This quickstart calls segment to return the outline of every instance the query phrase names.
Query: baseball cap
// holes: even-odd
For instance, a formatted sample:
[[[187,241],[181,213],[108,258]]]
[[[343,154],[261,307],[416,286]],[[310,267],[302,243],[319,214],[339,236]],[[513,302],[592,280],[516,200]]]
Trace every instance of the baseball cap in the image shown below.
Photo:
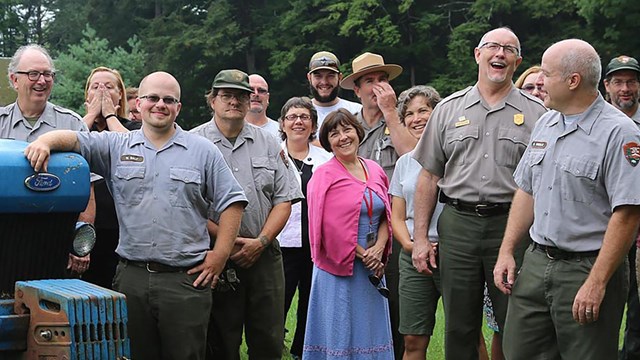
[[[249,79],[248,75],[244,72],[239,70],[233,69],[229,69],[227,70],[221,70],[215,77],[212,84],[212,89],[220,89],[224,88],[237,89],[245,91],[250,93],[253,92],[249,84]]]
[[[631,70],[640,73],[640,66],[638,62],[635,58],[624,55],[622,55],[612,59],[607,66],[606,69],[605,77],[612,73],[616,71],[623,70]]]
[[[340,74],[339,65],[340,67],[340,62],[336,56],[333,53],[325,51],[321,51],[314,54],[311,58],[309,62],[309,70],[308,74],[310,74],[314,71],[324,69],[332,71]]]

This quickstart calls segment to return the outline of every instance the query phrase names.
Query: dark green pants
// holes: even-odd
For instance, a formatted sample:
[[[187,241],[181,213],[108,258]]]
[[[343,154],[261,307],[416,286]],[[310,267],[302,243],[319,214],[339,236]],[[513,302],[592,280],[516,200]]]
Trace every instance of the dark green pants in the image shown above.
[[[213,290],[213,303],[207,343],[209,350],[206,358],[213,360],[240,360],[239,352],[244,328],[250,359],[280,360],[282,356],[284,341],[284,274],[281,250],[276,239],[269,248],[265,249],[256,263],[248,269],[242,269],[229,262],[236,270],[240,282],[235,291],[221,292]]]
[[[599,320],[585,325],[580,325],[573,319],[572,308],[575,296],[588,276],[595,261],[595,257],[587,257],[568,260],[550,260],[543,251],[530,249],[526,252],[522,268],[514,284],[509,306],[503,339],[503,347],[506,358],[510,360],[564,359],[591,360],[616,359],[618,355],[619,330],[628,289],[629,267],[626,259],[613,275],[607,285],[605,296],[601,304]]]
[[[133,359],[147,360],[170,359],[204,359],[205,355],[208,317],[211,307],[211,291],[209,287],[198,289],[191,286],[198,274],[188,275],[184,272],[164,273],[150,273],[144,268],[118,263],[114,280],[114,289],[126,295],[128,315],[128,333],[131,340],[131,353]]]
[[[506,226],[507,214],[487,217],[480,217],[474,214],[456,210],[450,206],[445,206],[438,223],[438,231],[440,238],[440,273],[442,285],[442,293],[445,315],[445,359],[456,360],[478,359],[478,341],[481,331],[483,310],[484,288],[486,280],[498,327],[503,330],[508,298],[495,287],[493,280],[493,271]],[[520,248],[519,255],[527,247],[524,243]]]

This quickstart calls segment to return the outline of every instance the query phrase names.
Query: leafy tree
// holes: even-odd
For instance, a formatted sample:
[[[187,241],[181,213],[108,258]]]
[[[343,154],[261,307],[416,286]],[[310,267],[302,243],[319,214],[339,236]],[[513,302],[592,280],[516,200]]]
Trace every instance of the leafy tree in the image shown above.
[[[104,66],[118,70],[125,81],[125,86],[136,86],[144,75],[144,61],[147,53],[142,49],[142,42],[135,36],[128,40],[129,52],[121,47],[110,48],[109,41],[105,39],[97,37],[95,30],[87,26],[83,32],[83,38],[79,44],[69,46],[67,50],[59,55],[55,61],[57,72],[56,84],[51,97],[58,104],[74,110],[80,114],[84,114],[84,88],[89,74],[94,67]]]

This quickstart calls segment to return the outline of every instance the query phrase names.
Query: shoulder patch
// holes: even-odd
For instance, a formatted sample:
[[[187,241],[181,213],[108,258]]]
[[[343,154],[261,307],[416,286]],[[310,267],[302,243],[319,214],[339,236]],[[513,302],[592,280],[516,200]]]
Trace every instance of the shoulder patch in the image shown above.
[[[635,167],[640,161],[640,145],[635,142],[629,142],[623,145],[623,153],[625,157],[630,164]]]
[[[280,150],[280,157],[283,162],[288,169],[289,167],[289,163],[287,159],[287,155],[286,155],[284,150]]]

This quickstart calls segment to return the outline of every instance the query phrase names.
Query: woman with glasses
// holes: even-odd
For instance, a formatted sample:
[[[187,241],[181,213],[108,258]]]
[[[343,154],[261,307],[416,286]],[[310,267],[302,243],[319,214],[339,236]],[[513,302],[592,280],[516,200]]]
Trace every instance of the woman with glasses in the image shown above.
[[[530,94],[544,101],[544,97],[546,96],[546,92],[543,88],[543,84],[538,80],[540,75],[542,74],[542,70],[540,66],[534,65],[523,72],[515,82],[515,86],[520,89],[525,91]]]
[[[295,174],[305,197],[302,201],[292,205],[291,214],[279,237],[283,260],[285,279],[285,318],[297,288],[298,291],[298,303],[296,317],[296,330],[290,350],[293,359],[298,359],[302,358],[302,351],[311,283],[313,264],[311,260],[308,226],[307,185],[317,167],[331,158],[331,154],[325,150],[310,144],[316,138],[317,122],[317,113],[310,99],[306,97],[293,97],[286,102],[281,111],[279,122],[283,150],[288,155],[289,165],[297,170]]]
[[[324,149],[333,153],[334,157],[318,168],[311,179],[307,190],[309,211],[309,237],[314,265],[303,353],[304,360],[335,358],[339,356],[351,359],[393,359],[393,348],[386,288],[383,273],[391,249],[390,206],[388,191],[388,180],[382,168],[373,161],[359,157],[357,153],[358,147],[364,136],[364,130],[355,117],[345,109],[338,109],[326,117],[320,130],[319,140]]]
[[[83,119],[91,131],[111,131],[124,132],[141,128],[141,123],[127,120],[127,103],[124,83],[118,71],[105,67],[96,67],[90,74],[85,85],[85,98],[86,114]],[[119,228],[112,196],[107,188],[105,180],[100,178],[92,182],[96,201],[96,216],[94,225],[96,229],[96,242],[91,254],[89,270],[83,274],[83,279],[106,288],[111,288],[113,278],[118,261],[115,251],[119,236]]]

